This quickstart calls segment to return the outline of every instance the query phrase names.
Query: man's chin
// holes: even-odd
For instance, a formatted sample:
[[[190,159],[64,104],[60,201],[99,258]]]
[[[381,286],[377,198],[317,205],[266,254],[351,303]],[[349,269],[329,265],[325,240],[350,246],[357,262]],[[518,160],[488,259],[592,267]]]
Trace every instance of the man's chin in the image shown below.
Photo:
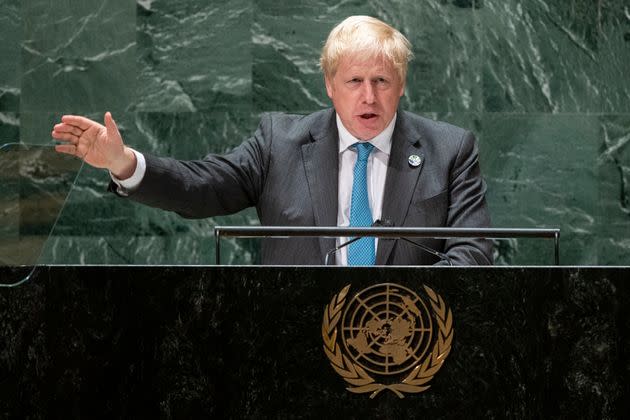
[[[353,135],[361,140],[367,140],[371,139],[375,137],[383,131],[384,127],[376,121],[373,122],[367,121],[368,122],[358,121],[354,128],[355,128]]]

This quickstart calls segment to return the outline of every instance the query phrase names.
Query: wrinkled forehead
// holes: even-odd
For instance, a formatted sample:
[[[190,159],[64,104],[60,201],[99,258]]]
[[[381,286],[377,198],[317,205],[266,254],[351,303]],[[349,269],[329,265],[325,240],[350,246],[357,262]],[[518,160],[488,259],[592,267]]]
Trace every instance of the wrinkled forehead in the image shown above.
[[[359,52],[356,52],[342,56],[337,66],[336,73],[355,72],[378,72],[396,75],[396,70],[392,61],[387,57],[381,54],[377,55],[371,54],[368,52],[363,53]]]

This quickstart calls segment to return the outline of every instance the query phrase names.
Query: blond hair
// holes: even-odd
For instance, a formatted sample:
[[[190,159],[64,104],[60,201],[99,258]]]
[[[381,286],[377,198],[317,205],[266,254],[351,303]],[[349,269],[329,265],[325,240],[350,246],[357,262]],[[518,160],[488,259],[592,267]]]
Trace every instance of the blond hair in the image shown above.
[[[389,59],[396,70],[402,82],[406,80],[407,67],[408,63],[412,58],[411,45],[407,38],[394,28],[375,18],[367,16],[350,16],[340,23],[331,31],[322,50],[320,61],[320,67],[328,79],[334,77],[341,58],[349,54],[361,54],[368,58],[380,56]]]

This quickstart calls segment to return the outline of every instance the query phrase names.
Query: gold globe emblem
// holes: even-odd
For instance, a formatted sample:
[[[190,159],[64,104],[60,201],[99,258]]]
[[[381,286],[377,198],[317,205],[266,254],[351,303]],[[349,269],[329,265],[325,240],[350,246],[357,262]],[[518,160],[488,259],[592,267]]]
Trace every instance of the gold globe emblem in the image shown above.
[[[387,388],[403,399],[405,393],[418,393],[430,388],[429,382],[441,367],[450,351],[453,337],[453,318],[443,299],[427,286],[423,286],[428,299],[422,300],[418,294],[406,287],[392,283],[382,283],[363,289],[346,302],[350,284],[343,288],[325,308],[322,329],[325,352],[333,368],[349,385],[348,390],[355,393],[371,393],[370,399]],[[390,379],[397,374],[397,379]]]
[[[429,310],[416,293],[405,287],[389,283],[369,287],[356,294],[349,302],[341,322],[341,337],[347,353],[353,360],[368,371],[378,374],[391,375],[404,372],[423,359],[433,340],[433,324]]]

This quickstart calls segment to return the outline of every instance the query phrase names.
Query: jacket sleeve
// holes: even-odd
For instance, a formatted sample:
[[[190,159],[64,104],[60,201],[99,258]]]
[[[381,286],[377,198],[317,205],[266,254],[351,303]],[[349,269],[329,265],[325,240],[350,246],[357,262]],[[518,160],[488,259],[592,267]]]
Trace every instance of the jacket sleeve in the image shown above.
[[[129,194],[128,198],[143,204],[177,213],[185,218],[201,218],[234,213],[251,206],[255,206],[263,188],[270,155],[272,123],[271,114],[263,117],[259,126],[254,135],[226,155],[211,154],[200,160],[184,161],[145,154],[146,164],[146,172],[138,188]],[[110,191],[116,192],[116,186],[110,184]]]

